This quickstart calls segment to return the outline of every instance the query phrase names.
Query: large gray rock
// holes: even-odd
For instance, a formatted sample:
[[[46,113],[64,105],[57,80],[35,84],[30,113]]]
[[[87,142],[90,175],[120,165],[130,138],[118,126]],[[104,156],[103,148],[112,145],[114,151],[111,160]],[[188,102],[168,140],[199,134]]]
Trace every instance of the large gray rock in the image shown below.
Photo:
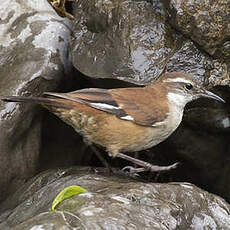
[[[74,35],[72,47],[73,65],[80,71],[88,76],[96,78],[114,78],[136,83],[137,84],[145,84],[153,80],[161,74],[165,67],[165,62],[172,54],[176,45],[175,35],[165,23],[161,5],[154,1],[154,5],[147,1],[135,1],[123,0],[118,2],[117,0],[103,0],[101,1],[91,0],[89,1],[77,1],[74,6],[75,10],[75,20]]]
[[[8,0],[1,2],[0,15],[1,16],[0,31],[0,96],[15,95],[39,95],[44,91],[55,90],[66,75],[71,72],[72,67],[68,53],[68,48],[71,30],[69,21],[58,16],[46,0],[35,0],[27,1]],[[38,157],[40,146],[40,120],[42,117],[35,107],[30,105],[19,105],[15,103],[4,103],[0,101],[0,183],[0,200],[10,193],[10,190],[15,188],[17,184],[29,177],[35,172],[38,162]]]
[[[11,204],[11,210],[7,211],[0,216],[1,221],[0,228],[5,229],[25,230],[38,229],[48,230],[53,229],[64,229],[68,230],[81,229],[89,230],[100,229],[157,229],[161,230],[166,229],[230,229],[230,207],[224,200],[219,197],[204,191],[189,183],[172,183],[166,184],[144,183],[118,176],[104,176],[100,174],[93,173],[89,173],[88,169],[73,168],[64,170],[50,171],[46,172],[38,176],[30,181],[12,197],[8,200]],[[58,207],[56,212],[50,211],[52,201],[59,192],[64,188],[71,185],[79,185],[88,190],[88,193],[78,195],[70,198],[62,202]]]
[[[227,65],[223,60],[215,59],[198,49],[191,40],[187,40],[169,27],[163,7],[158,0],[151,3],[148,1],[137,1],[121,0],[118,5],[116,0],[103,0],[99,2],[95,0],[93,1],[77,1],[73,6],[75,10],[75,23],[72,44],[72,55],[73,65],[80,71],[86,75],[93,78],[114,78],[138,84],[146,84],[156,79],[163,71],[179,71],[189,73],[200,81],[211,86],[218,85],[230,85],[229,71],[227,69]]]
[[[211,55],[223,56],[226,58],[230,58],[230,5],[229,0],[220,0],[216,1],[208,0],[203,1],[189,0],[161,0],[166,7],[170,23],[178,30],[190,38],[197,43],[207,52]]]
[[[168,72],[176,71],[177,72],[185,72],[189,74],[202,83],[207,87],[211,87],[219,85],[230,85],[230,79],[229,72],[227,67],[227,63],[222,60],[213,58],[205,53],[198,49],[192,41],[188,40],[183,40],[183,38],[172,56],[167,61],[165,70]]]
[[[229,85],[229,71],[225,62],[218,59],[214,59],[201,51],[190,41],[177,34],[165,24],[165,17],[161,5],[155,0],[152,6],[149,1],[119,1],[120,5],[115,1],[76,1],[76,22],[73,43],[73,50],[74,64],[81,71],[91,77],[109,77],[121,79],[139,84],[144,84],[155,79],[163,70],[187,72],[204,84],[209,86],[222,85]],[[71,67],[68,57],[68,50],[71,23],[59,17],[45,1],[34,1],[4,1],[1,6],[1,20],[0,79],[1,87],[0,96],[16,94],[29,95],[38,95],[45,91],[56,90],[61,80],[66,77]],[[74,141],[70,141],[68,136],[62,134],[66,128],[62,123],[53,122],[55,118],[50,115],[43,122],[43,146],[40,145],[40,121],[42,114],[38,112],[38,107],[0,102],[0,174],[0,191],[2,199],[12,191],[27,178],[34,174],[38,165],[38,157],[42,161],[40,167],[42,169],[64,165],[82,164],[83,165],[91,163],[95,165],[95,158],[91,158],[92,151],[85,151],[79,137],[72,132],[75,137]],[[228,136],[229,132],[229,107],[202,108],[190,109],[184,125],[167,143],[163,143],[152,150],[146,151],[151,159],[145,158],[147,154],[140,154],[140,158],[156,164],[159,155],[158,163],[166,165],[179,159],[183,164],[176,170],[170,173],[162,181],[176,180],[191,181],[200,185],[206,185],[210,190],[229,198],[228,177],[229,173],[227,152],[229,148]],[[119,169],[126,164],[124,161],[112,160]],[[165,163],[161,157],[168,152]],[[108,88],[114,87],[114,82],[110,81]],[[229,105],[229,93],[224,96]],[[91,80],[87,87],[94,87]],[[99,87],[105,87],[105,80]],[[72,155],[77,156],[73,160]]]

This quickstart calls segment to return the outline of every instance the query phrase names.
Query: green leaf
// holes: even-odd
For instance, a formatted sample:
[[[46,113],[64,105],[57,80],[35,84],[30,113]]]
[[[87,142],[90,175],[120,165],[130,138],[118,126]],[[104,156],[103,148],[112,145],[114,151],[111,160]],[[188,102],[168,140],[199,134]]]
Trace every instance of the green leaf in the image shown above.
[[[72,186],[67,187],[60,192],[53,201],[51,211],[55,211],[56,206],[64,200],[71,197],[75,195],[80,195],[78,194],[89,192],[83,188],[79,186],[74,185]]]

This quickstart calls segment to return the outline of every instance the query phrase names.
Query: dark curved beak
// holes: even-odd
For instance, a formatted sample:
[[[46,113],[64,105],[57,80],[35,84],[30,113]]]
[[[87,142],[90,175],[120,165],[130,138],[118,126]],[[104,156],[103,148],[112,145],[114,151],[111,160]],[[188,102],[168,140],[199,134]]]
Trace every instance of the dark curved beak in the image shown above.
[[[225,103],[225,99],[224,101],[222,98],[215,94],[207,90],[205,90],[203,94],[202,95],[202,96],[214,99],[220,102]]]

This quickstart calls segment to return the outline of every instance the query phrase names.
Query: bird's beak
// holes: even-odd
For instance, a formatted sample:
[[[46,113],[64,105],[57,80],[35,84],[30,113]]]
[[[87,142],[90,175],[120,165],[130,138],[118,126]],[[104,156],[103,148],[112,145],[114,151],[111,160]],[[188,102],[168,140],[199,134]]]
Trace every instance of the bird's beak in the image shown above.
[[[207,90],[205,90],[203,94],[202,95],[202,96],[214,99],[220,102],[225,103],[225,99],[224,101],[222,98],[215,94]]]

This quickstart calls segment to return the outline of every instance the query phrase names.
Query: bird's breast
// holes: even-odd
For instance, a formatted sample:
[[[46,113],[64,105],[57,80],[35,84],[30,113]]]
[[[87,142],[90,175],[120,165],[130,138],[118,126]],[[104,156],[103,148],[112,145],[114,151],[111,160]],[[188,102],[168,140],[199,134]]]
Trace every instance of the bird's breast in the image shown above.
[[[179,108],[181,107],[169,106],[169,111],[168,115],[165,120],[157,123],[152,128],[149,132],[148,136],[143,143],[142,149],[138,149],[140,150],[147,149],[152,147],[167,139],[178,127],[180,125],[183,115],[183,109]]]

